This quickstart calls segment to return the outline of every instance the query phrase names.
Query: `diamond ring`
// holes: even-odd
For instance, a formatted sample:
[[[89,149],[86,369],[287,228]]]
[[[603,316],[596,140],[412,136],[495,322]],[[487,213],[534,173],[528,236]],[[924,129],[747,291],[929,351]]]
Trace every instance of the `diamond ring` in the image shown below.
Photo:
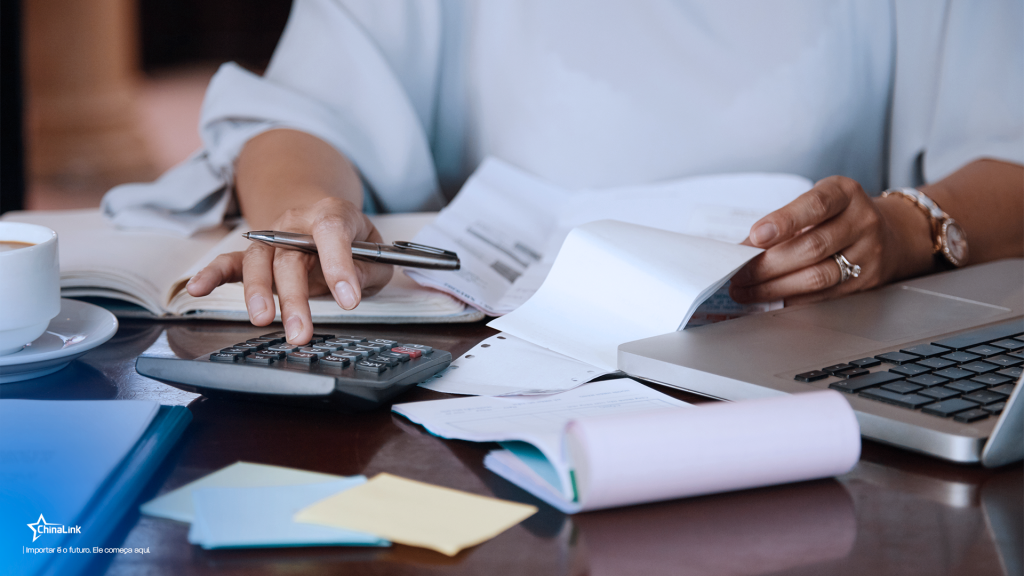
[[[845,282],[851,277],[855,278],[859,277],[862,268],[858,265],[850,263],[842,254],[837,252],[833,256],[833,258],[840,268],[841,274],[840,284]]]

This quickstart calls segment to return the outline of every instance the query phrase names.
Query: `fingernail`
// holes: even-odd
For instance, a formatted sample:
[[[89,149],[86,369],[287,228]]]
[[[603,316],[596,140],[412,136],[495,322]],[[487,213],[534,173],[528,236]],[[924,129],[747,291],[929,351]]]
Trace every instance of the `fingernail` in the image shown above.
[[[267,305],[265,300],[258,292],[251,297],[248,303],[248,308],[250,319],[255,320],[267,310]]]
[[[286,320],[284,324],[286,335],[288,341],[294,343],[297,339],[302,330],[303,326],[302,320],[296,316],[291,316]]]
[[[195,283],[198,279],[200,275],[198,274],[197,274],[192,277],[188,281],[186,286],[190,286]]]
[[[778,234],[778,230],[775,224],[769,222],[759,226],[752,231],[751,240],[757,245],[762,245],[767,243],[774,239]]]
[[[339,281],[335,286],[335,292],[339,300],[342,307],[347,310],[350,310],[356,307],[357,303],[355,292],[352,286],[348,283],[344,281]]]

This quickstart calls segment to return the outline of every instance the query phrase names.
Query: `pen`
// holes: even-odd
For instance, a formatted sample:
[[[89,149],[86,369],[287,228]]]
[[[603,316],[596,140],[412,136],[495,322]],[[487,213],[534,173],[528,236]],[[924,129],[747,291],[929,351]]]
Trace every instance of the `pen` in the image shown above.
[[[374,243],[357,241],[352,243],[352,254],[354,259],[366,261],[398,265],[409,267],[452,271],[460,269],[459,256],[454,252],[405,241],[396,241],[391,246]],[[242,234],[249,240],[264,243],[278,248],[293,249],[315,254],[319,252],[311,235],[274,231],[251,231]]]

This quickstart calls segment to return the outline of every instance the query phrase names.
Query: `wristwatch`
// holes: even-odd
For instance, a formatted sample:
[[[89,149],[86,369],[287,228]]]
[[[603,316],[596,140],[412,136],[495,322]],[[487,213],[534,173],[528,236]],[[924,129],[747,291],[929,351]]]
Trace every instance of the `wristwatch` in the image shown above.
[[[963,266],[967,261],[969,253],[966,235],[961,226],[938,206],[931,198],[914,188],[899,188],[885,191],[881,197],[886,197],[892,194],[899,194],[911,201],[923,211],[929,220],[935,258],[939,263],[958,268]]]

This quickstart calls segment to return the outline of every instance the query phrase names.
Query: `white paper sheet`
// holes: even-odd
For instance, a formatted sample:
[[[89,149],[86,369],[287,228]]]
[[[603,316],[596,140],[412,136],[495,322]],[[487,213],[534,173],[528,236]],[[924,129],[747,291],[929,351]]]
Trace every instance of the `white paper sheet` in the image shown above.
[[[596,382],[555,395],[543,396],[491,397],[482,396],[400,404],[392,406],[393,411],[424,427],[435,435],[445,438],[482,442],[523,441],[530,443],[544,454],[563,480],[562,492],[571,494],[562,446],[562,434],[567,424],[572,420],[587,416],[644,412],[660,408],[685,407],[686,403],[656,391],[633,380],[625,378]]]
[[[759,253],[760,249],[674,233],[606,219],[576,227],[567,237],[545,282],[532,298],[513,312],[491,322],[489,326],[575,359],[609,370],[617,369],[617,347],[621,343],[668,333],[682,328],[702,300],[718,289],[744,264]]]
[[[591,510],[834,476],[851,470],[861,455],[859,425],[847,401],[836,391],[818,391],[735,403],[710,403],[690,410],[663,410],[655,412],[590,417],[574,420],[566,430],[568,454],[573,464],[581,508]]]
[[[500,334],[485,340],[456,360],[443,372],[420,385],[426,389],[453,394],[495,396],[553,394],[574,388],[610,372],[535,345],[510,335]]]
[[[491,315],[499,316],[513,310],[530,298],[543,282],[565,237],[573,227],[605,218],[733,243],[741,243],[757,220],[788,203],[813,186],[813,182],[796,175],[761,173],[713,175],[681,179],[662,183],[603,189],[568,190],[552,185],[496,158],[486,158],[449,206],[413,240],[457,251],[462,259],[462,269],[456,273],[421,270],[409,271],[416,282],[448,292]],[[762,311],[760,306],[745,311]]]

